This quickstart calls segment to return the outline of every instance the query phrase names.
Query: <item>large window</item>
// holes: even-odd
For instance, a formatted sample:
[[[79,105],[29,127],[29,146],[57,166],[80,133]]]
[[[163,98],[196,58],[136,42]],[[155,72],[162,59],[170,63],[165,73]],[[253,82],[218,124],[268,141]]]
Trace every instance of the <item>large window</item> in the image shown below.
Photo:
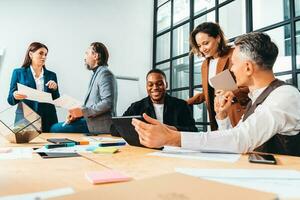
[[[184,99],[191,97],[195,94],[202,91],[201,74],[201,66],[203,59],[189,55],[190,48],[189,43],[189,34],[198,24],[209,21],[218,22],[224,31],[226,37],[229,41],[233,41],[237,36],[248,32],[257,31],[264,32],[270,35],[272,39],[279,47],[279,55],[274,66],[274,70],[276,77],[287,82],[291,83],[300,88],[300,0],[154,0],[154,43],[153,66],[162,70],[166,73],[169,85],[168,89],[168,93],[179,98]],[[197,126],[200,130],[207,130],[207,113],[205,105],[195,105],[192,107]]]

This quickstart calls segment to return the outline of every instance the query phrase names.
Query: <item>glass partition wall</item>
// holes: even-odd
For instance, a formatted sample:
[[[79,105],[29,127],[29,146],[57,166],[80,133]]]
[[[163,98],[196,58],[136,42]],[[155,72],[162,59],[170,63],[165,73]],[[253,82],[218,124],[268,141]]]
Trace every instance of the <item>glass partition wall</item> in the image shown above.
[[[300,88],[300,0],[154,0],[154,20],[153,43],[153,67],[163,70],[166,74],[168,83],[168,93],[174,96],[185,100],[197,93],[202,91],[201,78],[201,66],[203,59],[189,55],[190,48],[189,43],[189,33],[199,24],[207,21],[218,22],[224,31],[226,37],[231,42],[238,36],[247,32],[258,31],[264,32],[270,35],[279,48],[279,55],[274,67],[274,71],[279,79],[286,81]],[[191,106],[199,131],[207,129],[207,112],[204,104]]]

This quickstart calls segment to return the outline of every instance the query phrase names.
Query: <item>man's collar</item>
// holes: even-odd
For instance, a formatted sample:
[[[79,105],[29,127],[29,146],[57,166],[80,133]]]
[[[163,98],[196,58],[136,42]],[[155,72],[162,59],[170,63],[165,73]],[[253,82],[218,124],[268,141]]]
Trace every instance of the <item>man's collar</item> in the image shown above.
[[[92,69],[93,73],[95,73],[100,66],[96,66],[96,67]]]
[[[259,96],[268,86],[265,87],[257,89],[254,90],[249,92],[248,95],[252,102],[256,102],[255,101]]]

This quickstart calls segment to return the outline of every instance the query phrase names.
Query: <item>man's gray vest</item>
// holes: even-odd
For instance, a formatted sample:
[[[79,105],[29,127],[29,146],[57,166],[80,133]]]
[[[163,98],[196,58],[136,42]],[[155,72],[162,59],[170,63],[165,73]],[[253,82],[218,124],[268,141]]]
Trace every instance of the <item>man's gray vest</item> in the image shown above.
[[[291,136],[284,135],[278,134],[275,135],[266,142],[260,146],[255,149],[255,151],[270,153],[279,154],[291,155],[296,156],[300,156],[300,134],[298,133],[297,135]],[[283,85],[287,85],[286,83],[277,79],[275,79],[260,95],[252,105],[252,101],[251,100],[248,104],[244,115],[242,121],[244,121],[254,112],[257,107],[258,106],[263,103],[270,93],[278,87],[282,86]]]

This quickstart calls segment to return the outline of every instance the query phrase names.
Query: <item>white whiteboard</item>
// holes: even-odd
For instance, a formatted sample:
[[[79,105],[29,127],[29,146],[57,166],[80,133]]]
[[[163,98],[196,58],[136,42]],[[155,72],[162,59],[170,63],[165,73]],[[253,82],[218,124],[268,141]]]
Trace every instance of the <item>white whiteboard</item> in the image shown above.
[[[117,76],[118,95],[117,106],[117,116],[121,116],[133,102],[135,102],[141,99],[140,97],[139,86],[139,79],[137,78],[125,77]]]

